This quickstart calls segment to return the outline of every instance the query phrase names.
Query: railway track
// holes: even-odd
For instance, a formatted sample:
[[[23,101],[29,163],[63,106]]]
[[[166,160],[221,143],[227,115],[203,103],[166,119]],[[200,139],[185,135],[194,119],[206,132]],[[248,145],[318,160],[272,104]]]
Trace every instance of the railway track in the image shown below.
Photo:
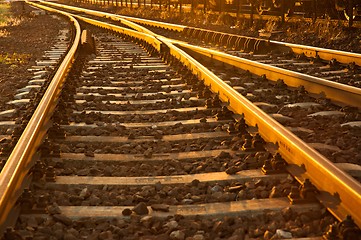
[[[111,28],[121,34],[120,38],[94,28],[87,27],[94,33],[97,51],[89,56],[79,55],[67,79],[44,144],[40,148],[41,156],[32,170],[33,182],[23,194],[21,202],[22,210],[14,229],[7,230],[6,237],[21,236],[25,238],[81,238],[90,237],[104,239],[118,238],[127,239],[154,239],[159,237],[166,239],[216,239],[227,238],[236,239],[278,236],[287,237],[321,237],[327,227],[336,220],[325,210],[325,206],[339,219],[351,214],[358,224],[357,212],[351,211],[350,207],[359,205],[359,184],[341,171],[249,102],[208,70],[192,60],[187,54],[166,41],[162,42],[153,36],[127,29],[103,24],[102,27]],[[29,165],[29,156],[19,145],[10,156],[0,176],[1,186],[13,186],[13,188],[2,188],[1,210],[9,214],[17,198],[12,191],[19,189],[27,170],[19,170],[14,177],[10,177],[17,164],[14,159],[20,160],[20,165]],[[337,227],[340,233],[354,237],[358,230],[347,220]],[[328,189],[314,173],[333,178],[334,186]],[[230,80],[242,81],[231,75],[237,73],[212,66],[218,75],[229,75]],[[336,200],[326,193],[338,192],[341,200],[336,207],[323,200]],[[271,94],[275,96],[293,94],[280,83],[280,88]],[[33,146],[38,144],[42,136],[34,136],[35,140],[30,140],[29,152],[34,152]],[[83,49],[91,46],[92,39],[83,34]],[[253,85],[246,81],[238,87],[227,81],[235,89]],[[31,123],[37,120],[30,120],[28,129],[22,135],[32,134]],[[305,101],[307,94],[299,90],[299,100]],[[248,72],[240,72],[249,78],[258,79]],[[307,178],[317,185],[321,192],[317,192]],[[298,192],[299,185],[296,180],[301,181],[303,188]],[[51,84],[47,90],[57,92]],[[301,162],[308,172],[297,166]],[[135,41],[142,44],[143,48],[129,41]],[[357,193],[349,193],[345,185]],[[324,205],[320,205],[315,198],[321,199]],[[332,108],[331,104],[318,107]],[[83,22],[96,22],[82,18]],[[211,90],[205,87],[211,83]],[[60,69],[61,74],[68,72]]]
[[[227,53],[231,55],[247,59],[278,68],[288,70],[296,74],[304,74],[310,76],[344,84],[359,88],[361,80],[360,70],[361,62],[361,55],[356,53],[346,52],[334,50],[274,41],[265,39],[248,37],[186,26],[155,21],[131,17],[122,16],[81,8],[63,5],[62,7],[75,12],[85,14],[85,16],[105,17],[116,23],[124,19],[140,24],[147,27],[155,34],[173,39],[175,43],[185,47],[186,42],[190,44]],[[149,33],[149,30],[137,29]],[[56,4],[51,5],[56,7]]]
[[[342,22],[346,25],[356,27],[360,26],[359,16],[354,17],[350,23],[350,19],[346,21],[340,19],[344,19],[344,17],[331,17],[332,21],[329,17],[323,16],[309,16],[310,13],[300,12],[293,14],[282,14],[281,12],[273,11],[258,12],[255,8],[252,14],[251,5],[241,5],[238,14],[236,9],[230,10],[232,9],[211,9],[208,5],[198,4],[192,7],[192,3],[187,3],[183,2],[178,4],[167,2],[143,2],[139,1],[135,2],[131,1],[112,1],[108,2],[98,1],[87,1],[79,2],[75,1],[71,4],[88,6],[91,5],[101,8],[107,8],[115,7],[135,9],[142,8],[152,9],[152,11],[168,11],[170,14],[178,12],[181,14],[185,12],[189,13],[206,12],[211,14],[216,13],[220,15],[226,15],[229,17],[233,18],[233,21],[241,19],[248,19],[252,21],[264,21],[277,19],[278,21],[287,22],[296,22],[302,19],[311,22],[317,21],[320,22],[325,21],[338,23]]]
[[[339,64],[338,68],[343,70],[331,70],[331,64],[317,68],[318,70],[323,69],[323,73],[318,75],[324,78],[313,76],[297,71],[284,70],[274,66],[285,65],[299,66],[308,71],[314,72],[316,68],[312,68],[313,63],[306,62],[296,63],[289,63],[293,60],[285,60],[281,57],[275,56],[271,53],[262,55],[244,54],[257,59],[267,58],[275,64],[265,64],[247,60],[204,48],[194,46],[183,42],[173,41],[182,47],[198,53],[203,58],[205,56],[253,73],[261,77],[258,81],[254,75],[248,80],[240,80],[239,75],[252,76],[246,72],[224,71],[221,67],[209,66],[219,73],[220,77],[248,98],[277,119],[286,123],[300,137],[308,142],[317,140],[327,145],[313,144],[318,149],[335,162],[346,162],[340,159],[341,154],[349,155],[349,151],[339,151],[340,146],[344,150],[351,148],[336,144],[336,140],[341,143],[340,136],[336,137],[333,133],[325,134],[325,129],[331,129],[336,126],[343,127],[359,125],[360,117],[357,109],[351,108],[347,110],[343,106],[348,104],[360,108],[360,89],[356,87],[351,87],[335,84],[326,75],[330,75],[334,78],[339,78],[338,74],[342,74],[343,82],[348,80],[351,85],[357,85],[359,76],[357,72],[360,64],[360,55],[356,54],[284,43],[278,43],[282,48],[289,47],[296,54],[301,54],[309,56],[316,56],[320,59],[338,59],[330,61],[336,66],[335,62],[353,63],[355,71],[347,76],[345,69],[345,65]],[[141,19],[127,18],[138,23],[155,26],[181,32],[186,36],[203,36],[203,40],[207,38],[216,44],[223,48],[221,42],[225,43],[233,37],[228,35],[222,36],[218,33],[199,29],[187,29],[183,26],[173,25]],[[233,39],[233,43],[238,42],[243,42],[245,50],[252,51],[256,50],[256,46],[259,51],[269,51],[270,43],[260,39],[249,39],[239,36],[239,40]],[[280,99],[284,93],[282,89],[274,93],[276,98],[272,99],[267,95],[274,90],[273,84],[266,81],[266,79],[274,81],[281,89],[285,82],[288,86],[299,88],[294,95],[291,90],[285,99]],[[297,96],[299,91],[307,91],[311,92],[311,98],[288,98],[289,94]],[[81,10],[71,7],[67,8],[98,16],[105,14],[94,11]],[[341,107],[327,103],[326,97],[337,103],[342,103]],[[348,137],[342,142],[349,142],[351,147],[358,144]],[[119,16],[108,14],[108,18],[119,21]],[[134,27],[138,30],[152,34],[148,29]],[[293,112],[296,108],[301,108],[299,116]],[[360,164],[356,152],[356,158],[352,163]],[[321,125],[325,126],[329,123],[329,127],[321,127],[319,121],[321,117],[322,121]],[[293,121],[294,117],[298,120],[301,116],[302,121]],[[339,146],[334,149],[330,144]],[[280,46],[274,46],[278,52]],[[320,62],[314,65],[326,65]],[[233,51],[238,55],[243,53]],[[313,122],[309,117],[314,117]],[[335,117],[340,119],[335,121]],[[286,100],[288,104],[284,105]],[[281,53],[277,55],[285,55]]]

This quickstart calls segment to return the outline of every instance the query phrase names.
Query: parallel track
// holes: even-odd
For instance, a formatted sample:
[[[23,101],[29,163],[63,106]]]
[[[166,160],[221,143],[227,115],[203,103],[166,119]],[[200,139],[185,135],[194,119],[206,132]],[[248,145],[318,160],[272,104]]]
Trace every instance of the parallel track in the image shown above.
[[[323,93],[328,98],[334,101],[361,108],[361,91],[358,87],[360,83],[360,77],[361,55],[359,54],[294,44],[270,41],[267,40],[234,35],[202,29],[191,28],[181,25],[172,24],[137,18],[123,16],[65,5],[59,5],[55,3],[45,3],[54,6],[102,18],[106,18],[127,25],[135,30],[159,37],[164,39],[162,35],[166,34],[179,39],[193,42],[205,44],[209,47],[215,45],[222,49],[225,47],[228,54],[189,44],[185,42],[171,39],[166,39],[183,48],[187,49],[223,62],[232,66],[243,69],[260,76],[265,76],[268,80],[276,81],[280,79],[284,80],[286,84],[292,87],[304,86],[306,90],[314,94],[318,94]],[[294,58],[300,56],[316,59],[309,61],[299,61]],[[161,34],[156,34],[149,30],[136,24],[141,24],[154,29]],[[348,83],[351,87],[337,84],[338,80],[342,83]],[[344,64],[349,64],[349,67],[342,65],[338,67],[339,63]],[[330,61],[330,64],[321,63],[323,61]],[[255,61],[249,61],[243,58],[250,58]],[[261,55],[252,54],[260,51]],[[162,29],[167,31],[160,31],[156,29]],[[279,52],[279,54],[273,54],[273,52]],[[245,54],[239,52],[241,49]]]
[[[178,0],[177,8],[173,6],[174,2],[169,6],[166,0],[161,7],[158,2],[153,1],[152,5],[149,0],[147,3],[140,1],[135,2],[133,1],[121,1],[123,0],[116,1],[112,0],[109,2],[98,0],[94,1],[83,1],[82,3],[91,5],[95,5],[99,7],[124,7],[132,9],[143,8],[150,8],[154,11],[163,11],[167,10],[172,13],[179,11],[180,12],[191,12],[195,13],[198,11],[207,11],[204,7],[208,8],[202,4],[195,9],[192,9],[192,3],[184,4],[180,4]],[[316,19],[302,16],[306,13],[300,13],[289,16],[286,14],[282,15],[280,12],[276,11],[264,12],[263,14],[259,14],[255,9],[252,15],[251,10],[251,6],[246,4],[247,5],[240,6],[240,11],[237,15],[235,8],[231,11],[217,9],[208,10],[211,14],[216,12],[219,14],[227,14],[237,20],[242,19],[249,19],[253,21],[260,21],[275,20],[289,22],[295,21],[296,23],[300,19],[307,21],[314,22]],[[333,22],[338,23],[342,22],[346,25],[349,24],[349,26],[353,24],[353,27],[360,27],[360,16],[358,16],[350,23],[349,21],[345,21],[338,19],[325,19],[318,17],[317,21],[320,22],[324,21],[327,22]],[[80,3],[76,1],[72,1],[76,4]]]
[[[230,129],[230,134],[223,131],[234,120],[230,112],[217,103],[217,97],[198,83],[197,77],[203,79],[206,86],[211,85],[211,90],[218,93],[221,100],[228,101],[228,108],[237,113],[243,113],[248,125],[258,126],[258,132],[267,141],[279,143],[279,153],[291,164],[287,169],[293,174],[302,169],[294,165],[304,164],[308,172],[294,175],[302,182],[308,177],[320,189],[339,194],[342,202],[336,208],[328,205],[340,220],[350,213],[358,224],[358,215],[349,208],[360,203],[360,185],[353,180],[245,99],[216,76],[193,60],[184,52],[178,49],[165,39],[161,41],[150,35],[81,18],[83,20],[119,32],[126,39],[137,39],[153,54],[161,50],[162,55],[173,67],[161,61],[159,57],[146,55],[144,51],[133,44],[102,33],[97,33],[98,51],[95,59],[89,61],[85,59],[85,67],[81,72],[81,62],[76,68],[66,86],[67,90],[60,102],[64,108],[54,116],[57,120],[49,134],[48,140],[43,148],[43,162],[48,165],[47,173],[37,170],[38,176],[32,188],[35,194],[36,210],[42,212],[41,201],[46,200],[72,206],[51,206],[47,209],[54,215],[53,219],[66,225],[78,224],[77,219],[83,217],[124,217],[135,203],[146,202],[149,210],[144,209],[144,204],[138,204],[133,210],[133,216],[141,215],[149,211],[151,216],[162,218],[179,214],[188,217],[199,215],[203,217],[232,215],[239,216],[230,221],[235,221],[251,211],[253,216],[247,220],[255,221],[267,205],[269,210],[278,212],[289,207],[304,217],[304,210],[311,219],[309,212],[320,208],[319,204],[299,205],[289,205],[288,200],[276,196],[287,196],[294,182],[290,180],[284,181],[286,174],[280,173],[273,175],[262,175],[259,169],[265,160],[271,157],[268,153],[252,148],[241,151],[240,141],[245,143],[248,135],[241,120],[237,124],[239,132]],[[161,222],[166,225],[171,236],[186,234],[202,234],[211,239],[217,235],[208,235],[201,231],[184,232],[184,223],[176,217]],[[332,187],[323,185],[314,174],[330,177],[329,171],[337,181]],[[34,208],[30,207],[16,227],[25,227],[28,218],[34,216]],[[213,234],[228,236],[238,236],[236,231],[216,230]],[[257,184],[264,191],[260,196],[245,187]],[[247,228],[243,234],[248,232],[249,236],[259,237],[266,229],[256,232]],[[256,137],[257,129],[247,128],[253,138],[260,140]],[[330,200],[326,193],[320,193],[317,198]],[[57,176],[52,184],[52,169],[53,165]],[[150,226],[154,224],[152,218],[142,218],[142,222],[151,221]],[[274,153],[272,143],[265,146]],[[272,189],[275,183],[287,184]],[[329,216],[325,216],[324,222],[333,221]],[[133,198],[132,202],[127,201],[126,193]],[[113,193],[104,198],[108,193],[107,188],[111,188]],[[179,227],[169,227],[176,220]],[[213,120],[214,112],[219,117],[218,121]],[[13,207],[1,201],[0,206]],[[128,224],[134,224],[141,218],[136,218]],[[236,148],[230,149],[231,143],[237,143]],[[182,192],[186,197],[177,196],[176,192]],[[94,166],[88,170],[83,163]],[[98,205],[93,207],[83,207],[79,205]],[[192,70],[187,70],[177,59]],[[159,197],[153,199],[148,197],[155,194]],[[68,133],[64,140],[63,129]],[[345,182],[352,189],[345,189]],[[263,198],[273,194],[275,198]],[[247,200],[252,196],[260,199]],[[242,163],[246,169],[237,167]],[[210,223],[217,230],[216,223]],[[0,179],[2,186],[6,180]],[[115,205],[124,205],[120,207],[109,207]],[[39,162],[37,168],[43,168]],[[185,189],[179,185],[185,183]],[[315,236],[320,235],[319,228]],[[304,237],[304,233],[295,235]],[[92,175],[82,177],[75,175]],[[9,158],[8,162],[16,161]],[[157,233],[162,233],[158,228]]]

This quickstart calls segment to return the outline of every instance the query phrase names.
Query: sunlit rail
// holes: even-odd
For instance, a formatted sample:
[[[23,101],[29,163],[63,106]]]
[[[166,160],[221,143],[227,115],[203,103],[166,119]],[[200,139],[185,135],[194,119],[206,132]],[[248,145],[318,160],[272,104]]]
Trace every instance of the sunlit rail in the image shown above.
[[[81,30],[79,25],[75,18],[66,13],[62,13],[68,17],[73,24],[76,31],[73,44],[55,74],[49,86],[15,147],[0,174],[0,233],[3,232],[8,224],[7,221],[11,218],[15,217],[17,208],[16,203],[21,193],[23,188],[27,183],[29,170],[36,160],[37,156],[37,149],[40,145],[44,137],[49,126],[49,122],[54,110],[66,76],[74,60],[75,55],[79,45]],[[43,8],[48,11],[56,11],[50,8],[44,6]]]
[[[319,198],[340,220],[345,218],[349,213],[354,218],[356,223],[361,226],[361,219],[357,212],[353,211],[361,205],[361,185],[352,178],[336,167],[329,161],[290,132],[281,125],[255,106],[241,95],[190,56],[180,49],[172,44],[172,40],[153,34],[157,39],[162,41],[167,47],[162,49],[162,54],[170,54],[178,59],[203,80],[206,85],[210,86],[213,92],[218,93],[221,100],[229,103],[228,107],[236,113],[245,115],[246,121],[252,125],[257,125],[259,132],[265,140],[272,142],[277,143],[279,147],[279,151],[286,160],[291,164],[290,171],[296,174],[299,173],[296,177],[302,181],[308,177],[321,191]],[[124,31],[123,28],[87,18],[78,16],[78,18],[86,22],[111,30],[120,32]],[[111,17],[117,17],[120,21],[123,17],[94,11],[89,11],[89,13]],[[151,34],[148,30],[135,26],[129,22],[129,26],[141,31]],[[325,179],[329,179],[334,184],[329,184]],[[60,7],[60,5],[46,3],[48,4]],[[84,9],[78,11],[88,12]],[[122,24],[128,24],[124,20]],[[338,196],[333,196],[335,192]],[[72,7],[66,7],[73,10]]]

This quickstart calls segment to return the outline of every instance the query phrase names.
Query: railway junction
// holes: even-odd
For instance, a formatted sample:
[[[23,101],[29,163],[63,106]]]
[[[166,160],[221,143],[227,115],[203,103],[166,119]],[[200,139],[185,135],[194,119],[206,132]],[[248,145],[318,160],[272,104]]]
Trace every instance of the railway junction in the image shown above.
[[[335,1],[339,13],[332,16],[328,7],[322,15],[304,1],[295,1],[296,6],[283,5],[281,13],[276,0],[271,7],[267,1],[212,2],[132,1],[85,1],[38,1],[0,2],[0,239],[160,239],[184,240],[227,239],[361,239],[361,31],[358,25],[359,3],[352,1]]]

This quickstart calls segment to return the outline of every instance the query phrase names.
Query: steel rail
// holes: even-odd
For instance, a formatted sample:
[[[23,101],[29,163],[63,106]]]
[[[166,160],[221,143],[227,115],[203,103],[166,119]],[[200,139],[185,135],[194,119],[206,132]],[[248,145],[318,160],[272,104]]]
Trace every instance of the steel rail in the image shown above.
[[[268,80],[276,81],[282,79],[288,86],[295,87],[304,86],[308,92],[319,95],[323,94],[328,98],[334,102],[354,106],[361,109],[361,89],[359,88],[319,78],[285,69],[237,57],[229,54],[205,48],[192,45],[179,41],[173,41],[174,44],[177,44],[182,47],[193,51],[208,57],[236,67],[250,72],[259,76],[265,75]]]
[[[270,43],[277,45],[275,46],[290,48],[294,53],[299,54],[303,54],[308,57],[312,57],[314,58],[318,57],[321,59],[329,61],[330,60],[335,59],[339,62],[345,64],[355,63],[356,65],[361,66],[361,54],[355,53],[336,50],[309,46],[302,45],[289,43],[270,40]]]
[[[122,24],[127,25],[135,30],[137,30],[132,32],[133,36],[137,35],[137,31],[143,33],[150,35],[148,36],[154,35],[154,33],[146,28],[139,25],[119,16],[115,14],[106,13],[93,10],[91,10],[75,7],[72,6],[59,4],[52,2],[43,1],[41,0],[40,3],[45,4],[56,7],[61,7],[61,8],[88,14],[93,16],[110,19],[114,21],[118,21]],[[114,25],[112,25],[113,29],[108,29],[110,30],[114,30],[124,34],[129,29],[123,28],[118,28],[118,26]],[[97,21],[92,22],[92,21],[93,20],[85,17],[77,16],[80,19],[82,19],[93,23],[90,24],[94,24],[98,22]],[[159,46],[154,46],[155,48],[159,50]],[[159,43],[159,42],[160,41],[153,40]],[[152,43],[149,40],[148,43]],[[99,20],[98,23],[100,23]]]
[[[237,12],[226,12],[228,11],[223,12],[237,19],[245,19],[265,21],[268,20],[275,20],[282,21],[282,15],[270,14],[259,14],[257,11],[254,13],[252,15],[250,10],[241,10],[237,15]],[[305,21],[311,23],[315,21],[312,17],[294,16],[288,16],[284,13],[284,22],[297,22],[301,19]],[[333,19],[329,19],[317,18],[317,22],[326,23],[332,22],[330,23],[338,24],[342,23],[344,27],[348,26],[348,20]],[[182,11],[185,12],[192,12],[190,4],[183,4]],[[89,1],[89,0],[85,3],[90,3],[93,5],[102,5],[102,2],[98,0]],[[144,9],[144,5],[141,3],[139,7],[137,2],[133,2],[133,8],[143,7]],[[353,27],[361,27],[360,21],[354,21]],[[117,7],[117,3],[113,1],[107,4],[111,6]],[[157,11],[160,5],[153,3],[154,8],[153,9]],[[145,6],[150,7],[152,5],[148,2]],[[201,3],[200,8],[203,13],[204,11]],[[207,13],[215,13],[211,10],[208,10]],[[171,6],[174,11],[176,11],[175,7]],[[246,5],[245,5],[242,7],[251,7]]]
[[[273,47],[286,48],[290,50],[296,54],[303,54],[308,57],[318,58],[328,61],[334,59],[341,63],[346,64],[354,63],[359,66],[361,66],[361,54],[354,53],[337,50],[323,48],[290,43],[277,41],[269,40],[269,45]],[[185,31],[190,28],[186,26],[173,24],[151,20],[142,19],[138,18],[125,16],[120,17],[133,22],[150,26],[155,27],[181,32]],[[228,38],[235,37],[243,37],[239,35],[208,30],[204,29],[196,28],[191,28],[202,32],[213,32],[213,35],[218,34],[223,34],[223,36],[227,36]],[[267,40],[259,38],[259,41],[265,41]],[[258,39],[251,37],[245,37],[251,39]],[[223,41],[227,43],[226,39]]]
[[[64,9],[68,9],[69,10],[87,14],[98,17],[104,17],[110,19],[114,21],[118,21],[142,32],[150,34],[154,33],[145,28],[141,28],[141,26],[132,24],[130,23],[133,22],[141,24],[148,24],[155,27],[159,27],[162,26],[167,29],[175,31],[182,32],[186,26],[174,24],[163,25],[159,25],[157,21],[155,21],[144,19],[121,16],[114,14],[93,10],[67,5],[60,4],[52,2],[44,1],[41,0],[40,3],[45,4],[56,7],[60,7]]]
[[[48,124],[53,113],[65,79],[69,70],[73,63],[74,57],[79,45],[81,30],[79,25],[75,18],[64,12],[59,11],[33,3],[29,2],[28,3],[45,10],[64,14],[66,16],[73,22],[76,32],[73,45],[72,46],[60,65],[45,93],[19,140],[13,150],[0,174],[0,234],[2,234],[9,222],[9,217],[13,217],[15,216],[10,216],[13,212],[17,201],[21,193],[24,182],[28,175],[29,169],[34,163],[37,149],[41,143],[46,133]]]
[[[70,14],[80,20],[84,21],[85,22],[99,27],[102,28],[116,32],[120,34],[124,34],[131,37],[140,39],[140,40],[144,41],[150,45],[151,45],[159,52],[161,52],[162,47],[163,43],[154,36],[151,35],[143,32],[138,32],[138,31],[122,27],[112,24],[106,24],[103,22],[96,20],[72,14]],[[129,22],[133,25],[134,23]]]
[[[246,120],[250,125],[257,126],[260,134],[267,141],[278,144],[278,150],[284,159],[290,164],[289,171],[302,183],[307,177],[319,190],[318,198],[330,212],[334,214],[340,221],[346,218],[347,215],[351,215],[359,227],[361,226],[361,217],[358,211],[361,205],[361,184],[343,171],[338,168],[331,162],[292,133],[276,121],[223,81],[213,73],[180,48],[174,45],[174,42],[164,37],[154,34],[157,38],[163,42],[166,47],[160,48],[163,54],[168,53],[177,58],[205,83],[213,92],[217,93],[222,101],[228,103],[228,108],[238,114],[243,114]],[[112,24],[97,22],[100,26],[105,27]],[[106,28],[111,29],[114,26]]]
[[[234,112],[238,114],[243,114],[245,119],[250,125],[257,126],[259,134],[267,141],[278,144],[278,151],[282,156],[290,165],[289,170],[301,183],[308,178],[320,191],[318,198],[324,205],[332,213],[341,221],[345,219],[347,215],[351,215],[359,227],[361,227],[361,217],[358,211],[361,205],[361,184],[343,171],[338,168],[331,162],[296,136],[267,114],[261,110],[238,92],[220,79],[213,73],[195,60],[189,55],[169,42],[165,41],[170,49],[170,54],[177,58],[187,66],[207,85],[211,88],[213,92],[218,93],[220,99],[225,102],[228,102],[228,107]]]
[[[213,92],[218,93],[221,100],[227,102],[230,109],[236,113],[245,115],[247,123],[257,126],[259,132],[265,140],[279,144],[278,150],[284,158],[290,165],[289,170],[295,174],[297,179],[301,181],[307,178],[320,190],[319,198],[323,203],[339,220],[343,220],[347,215],[351,215],[358,226],[361,226],[361,184],[340,169],[280,124],[257,107],[235,90],[225,83],[213,73],[198,62],[185,52],[176,46],[169,40],[169,39],[156,36],[165,44],[160,49],[162,53],[168,53],[180,60],[184,64],[206,84],[211,88]],[[89,20],[89,23],[93,22],[102,27],[112,30],[120,27],[94,20]],[[126,29],[129,34],[132,30]],[[138,33],[141,34],[148,35],[143,33]]]
[[[119,18],[120,17],[127,20],[140,24],[149,25],[147,26],[157,27],[170,30],[173,31],[182,32],[188,26],[183,25],[168,23],[165,24],[161,22],[153,20],[145,19],[138,18],[134,17],[115,15],[116,14],[113,14]]]
[[[271,40],[267,42],[273,47],[286,48],[293,51],[296,54],[303,54],[308,57],[318,57],[321,59],[328,61],[334,59],[341,63],[346,64],[354,63],[359,66],[361,66],[361,54],[354,53],[330,49],[309,46],[276,41]],[[215,34],[226,36],[227,38],[236,37],[242,37],[252,39],[258,39],[256,38],[248,37],[220,32],[197,28],[190,28],[184,25],[173,24],[169,23],[126,16],[119,15],[82,8],[66,5],[57,4],[57,3],[41,1],[47,4],[64,8],[71,10],[85,13],[100,17],[106,17],[116,21],[121,19],[125,19],[133,22],[150,26],[155,27],[166,29],[174,31],[181,32],[191,29],[200,32],[209,32]],[[259,38],[259,41],[265,41],[267,40]],[[228,42],[227,41],[223,39],[224,42]]]
[[[307,91],[315,95],[323,94],[333,102],[354,106],[361,109],[361,89],[316,77],[311,76],[293,71],[249,60],[218,51],[192,45],[184,42],[166,38],[151,31],[143,27],[133,23],[131,17],[126,17],[129,21],[123,19],[123,16],[90,10],[89,13],[99,16],[106,14],[107,18],[117,21],[121,21],[124,24],[138,31],[152,35],[164,41],[169,41],[180,46],[204,55],[211,58],[248,71],[259,76],[264,75],[270,80],[275,81],[282,79],[288,86],[295,87],[304,86]],[[284,43],[284,47],[291,47],[298,51],[297,49],[303,49],[307,55],[312,55],[328,58],[333,54],[337,54],[345,59],[359,59],[361,65],[361,54],[356,54],[336,51],[336,50],[321,49],[313,47]],[[86,9],[64,5],[66,9],[77,11],[88,12]],[[62,8],[62,4],[50,3],[48,4]]]

